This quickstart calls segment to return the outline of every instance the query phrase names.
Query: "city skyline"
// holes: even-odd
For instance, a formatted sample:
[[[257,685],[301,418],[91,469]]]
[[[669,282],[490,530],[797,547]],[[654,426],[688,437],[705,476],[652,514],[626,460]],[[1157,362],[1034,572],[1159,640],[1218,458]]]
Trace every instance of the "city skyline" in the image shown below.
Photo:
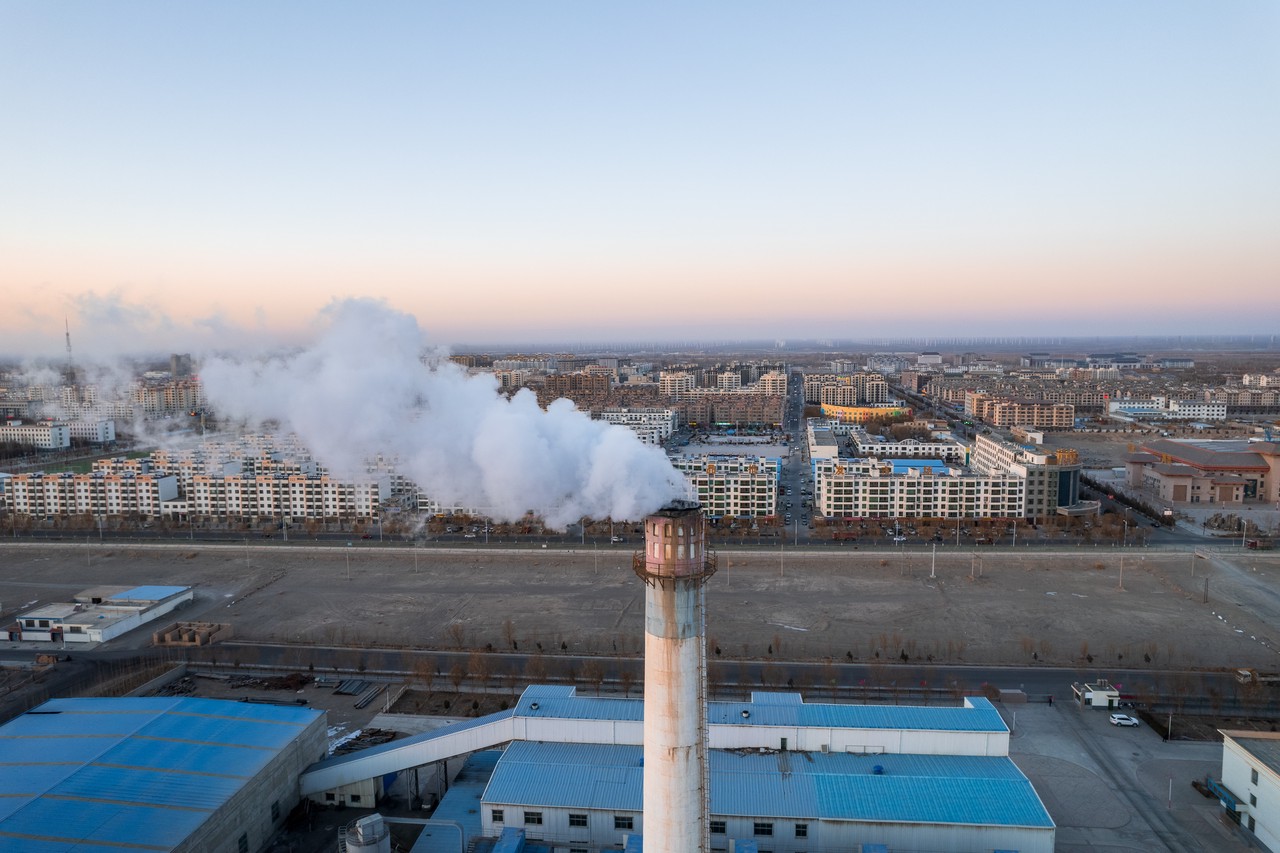
[[[1280,309],[1280,258],[1271,245],[1280,228],[1278,9],[1267,4],[1074,4],[1069,10],[1007,3],[894,5],[837,4],[616,8],[558,5],[309,7],[306,16],[284,7],[72,4],[0,8],[0,104],[9,125],[0,152],[10,166],[0,218],[1,356],[58,357],[68,322],[78,352],[194,351],[308,341],[315,316],[335,299],[370,296],[415,316],[433,344],[633,340],[1267,334]]]

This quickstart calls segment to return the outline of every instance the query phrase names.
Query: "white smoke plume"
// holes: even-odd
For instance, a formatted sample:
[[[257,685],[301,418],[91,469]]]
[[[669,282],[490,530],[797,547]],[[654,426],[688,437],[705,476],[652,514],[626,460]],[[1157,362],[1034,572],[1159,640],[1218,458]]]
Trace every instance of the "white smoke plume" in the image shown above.
[[[424,337],[414,318],[370,299],[337,301],[320,313],[321,333],[313,345],[292,353],[251,359],[207,358],[199,369],[207,399],[220,416],[252,422],[274,421],[297,434],[321,463],[343,477],[364,472],[365,460],[377,454],[399,458],[399,471],[441,503],[484,507],[496,520],[513,521],[532,511],[557,529],[582,517],[636,520],[685,493],[685,482],[660,449],[644,445],[629,429],[593,420],[565,399],[542,411],[532,393],[524,389],[509,399],[499,393],[497,379],[490,374],[472,375],[444,358],[423,364]]]

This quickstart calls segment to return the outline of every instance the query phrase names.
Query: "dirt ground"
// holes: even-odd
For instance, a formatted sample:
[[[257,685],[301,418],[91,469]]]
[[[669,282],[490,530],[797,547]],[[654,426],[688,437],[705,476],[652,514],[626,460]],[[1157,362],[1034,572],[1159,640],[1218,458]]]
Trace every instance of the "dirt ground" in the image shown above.
[[[940,663],[1079,664],[1087,660],[1157,667],[1277,667],[1278,628],[1250,614],[1251,584],[1267,584],[1280,570],[1280,555],[1236,555],[1215,563],[1186,554],[1087,547],[1051,553],[939,549],[932,578],[929,552],[823,552],[801,549],[722,550],[708,593],[708,645],[722,647],[724,657],[789,658],[885,659],[901,655]],[[197,587],[197,600],[181,617],[231,623],[237,640],[439,648],[561,649],[585,653],[637,653],[642,645],[643,586],[629,568],[629,552],[440,550],[412,552],[367,548],[106,546],[0,545],[0,617],[5,625],[35,605],[63,601],[87,587],[106,584],[188,584]],[[136,632],[111,646],[146,646],[146,632]],[[1210,600],[1202,602],[1206,575]]]

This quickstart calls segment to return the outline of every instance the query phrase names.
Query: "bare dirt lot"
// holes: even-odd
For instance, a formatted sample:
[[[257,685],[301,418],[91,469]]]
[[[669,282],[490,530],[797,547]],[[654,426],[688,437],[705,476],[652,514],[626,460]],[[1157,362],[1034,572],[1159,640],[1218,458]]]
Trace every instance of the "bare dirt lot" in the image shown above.
[[[886,660],[901,656],[940,663],[1081,664],[1087,660],[1148,667],[1277,667],[1275,620],[1254,616],[1257,596],[1280,572],[1280,555],[1236,554],[1209,559],[1141,549],[1082,548],[1055,553],[939,550],[934,578],[928,552],[723,551],[708,587],[708,638],[727,657]],[[74,593],[94,585],[187,584],[197,587],[197,601],[181,617],[232,623],[237,640],[428,648],[511,648],[512,639],[522,651],[565,649],[580,653],[636,653],[642,646],[643,586],[630,569],[630,551],[418,551],[297,547],[224,547],[0,545],[0,611],[5,625],[34,605],[69,600]],[[144,630],[111,645],[144,646],[148,639]],[[1208,604],[1202,601],[1208,576]]]

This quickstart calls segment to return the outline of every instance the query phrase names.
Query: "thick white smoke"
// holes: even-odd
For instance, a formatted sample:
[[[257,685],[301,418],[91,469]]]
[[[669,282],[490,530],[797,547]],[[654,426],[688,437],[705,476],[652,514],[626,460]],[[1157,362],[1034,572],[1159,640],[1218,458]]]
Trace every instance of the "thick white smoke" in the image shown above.
[[[399,470],[433,498],[444,503],[483,507],[496,519],[511,521],[531,510],[557,529],[582,517],[638,519],[685,493],[684,481],[660,449],[644,445],[629,429],[593,420],[564,399],[543,411],[531,392],[522,390],[507,400],[493,375],[468,375],[463,368],[444,360],[426,366],[421,359],[425,339],[414,318],[371,300],[346,300],[332,304],[320,314],[321,333],[314,345],[291,354],[249,359],[208,358],[199,369],[207,400],[220,416],[256,422],[272,420],[295,432],[323,464],[344,477],[363,472],[365,460],[378,453],[399,458]]]

